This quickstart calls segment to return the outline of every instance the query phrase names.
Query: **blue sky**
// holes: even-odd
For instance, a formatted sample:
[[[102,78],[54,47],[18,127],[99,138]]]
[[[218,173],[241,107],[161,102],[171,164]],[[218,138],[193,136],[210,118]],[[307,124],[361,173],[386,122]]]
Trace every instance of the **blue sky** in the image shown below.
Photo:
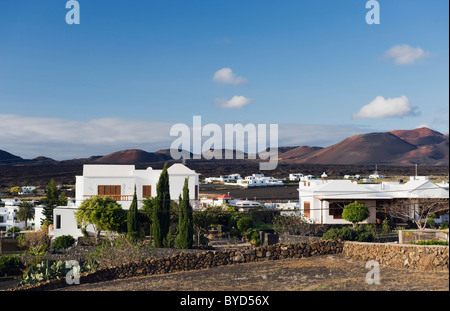
[[[192,124],[193,115],[201,115],[203,123],[277,123],[285,130],[280,132],[279,145],[329,145],[352,135],[366,132],[413,128],[424,125],[448,134],[449,86],[449,13],[448,1],[402,0],[390,1],[380,0],[380,25],[368,25],[365,20],[367,1],[307,0],[303,1],[201,0],[144,1],[140,0],[80,0],[80,25],[67,25],[65,0],[1,0],[0,5],[0,149],[28,158],[44,155],[59,159],[104,154],[125,148],[140,148],[150,151],[169,147],[171,139],[168,134],[171,125],[177,123]]]

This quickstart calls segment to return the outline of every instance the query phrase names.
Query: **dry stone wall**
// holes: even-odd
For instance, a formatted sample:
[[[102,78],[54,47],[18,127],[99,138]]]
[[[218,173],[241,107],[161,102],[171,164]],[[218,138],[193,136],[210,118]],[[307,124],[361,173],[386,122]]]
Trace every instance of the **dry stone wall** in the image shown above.
[[[211,268],[224,265],[229,265],[250,262],[269,260],[275,260],[287,258],[295,258],[308,257],[318,255],[341,253],[344,245],[341,241],[316,241],[307,243],[287,244],[278,244],[238,250],[208,251],[197,253],[181,252],[169,257],[163,258],[149,258],[141,262],[128,263],[117,267],[100,269],[92,272],[84,273],[80,275],[80,284],[92,283],[124,278],[168,273],[182,271]],[[65,279],[51,280],[31,286],[17,289],[18,290],[45,290],[63,287],[68,285]]]
[[[367,261],[371,260],[375,260],[381,265],[385,265],[394,268],[405,268],[423,271],[449,271],[449,246],[410,245],[404,244],[382,243],[345,242],[343,249],[343,253],[348,257]]]

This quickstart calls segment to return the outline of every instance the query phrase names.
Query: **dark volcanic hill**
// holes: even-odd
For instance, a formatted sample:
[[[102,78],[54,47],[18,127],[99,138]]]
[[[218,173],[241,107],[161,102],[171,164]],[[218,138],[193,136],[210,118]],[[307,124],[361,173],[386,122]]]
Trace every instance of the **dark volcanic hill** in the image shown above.
[[[299,159],[292,159],[288,162],[300,163],[317,164],[395,164],[399,157],[404,154],[416,149],[416,146],[390,133],[370,133],[350,137],[341,142],[326,148],[314,152]]]
[[[0,151],[0,164],[13,164],[18,162],[23,161],[23,159],[8,152],[1,150]]]
[[[161,153],[155,153],[147,152],[143,150],[139,149],[128,149],[130,150],[125,150],[114,152],[105,156],[99,158],[94,161],[94,163],[103,164],[129,164],[148,163],[155,162],[166,161],[171,159],[171,157],[165,154]]]
[[[299,160],[308,156],[318,151],[324,149],[321,147],[300,146],[289,150],[285,152],[283,152],[279,150],[279,158],[282,162],[284,160],[295,159]]]
[[[425,127],[421,127],[423,128],[419,128],[412,130],[394,130],[389,132],[408,142],[412,144],[420,146],[421,145],[425,145],[438,144],[447,141],[448,143],[448,134],[447,138],[442,134],[438,132]]]

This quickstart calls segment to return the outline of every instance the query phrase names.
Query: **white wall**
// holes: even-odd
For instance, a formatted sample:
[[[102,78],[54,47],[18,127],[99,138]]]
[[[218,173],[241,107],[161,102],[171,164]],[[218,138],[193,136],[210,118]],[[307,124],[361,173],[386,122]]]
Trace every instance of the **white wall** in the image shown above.
[[[53,232],[54,238],[63,235],[70,235],[76,238],[82,236],[81,229],[78,228],[74,213],[76,210],[76,208],[70,207],[58,207],[53,210],[53,217],[54,221]],[[58,214],[61,218],[61,228],[57,228],[57,220]]]
[[[45,217],[43,214],[43,207],[39,206],[36,206],[35,209],[35,217],[33,221],[35,225],[35,231],[39,231],[41,226],[41,221],[45,219]]]

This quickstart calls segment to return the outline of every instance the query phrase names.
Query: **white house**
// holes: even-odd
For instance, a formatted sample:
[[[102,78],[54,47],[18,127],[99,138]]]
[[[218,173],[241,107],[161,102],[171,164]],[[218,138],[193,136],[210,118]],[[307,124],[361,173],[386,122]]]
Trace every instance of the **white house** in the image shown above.
[[[54,209],[54,236],[65,235],[69,234],[75,237],[81,236],[81,230],[77,226],[74,215],[74,213],[84,200],[96,196],[108,196],[114,198],[126,211],[130,207],[134,192],[135,185],[138,202],[138,208],[142,207],[143,199],[156,196],[156,186],[162,170],[155,170],[150,167],[146,169],[140,170],[136,169],[134,165],[83,165],[83,176],[76,176],[76,184],[75,203],[62,207],[58,207]],[[177,201],[182,192],[185,180],[187,177],[190,199],[194,201],[198,201],[199,191],[199,181],[198,174],[194,171],[182,164],[174,164],[168,168],[170,195],[171,199]]]
[[[231,196],[227,194],[223,194],[223,195],[216,197],[202,197],[200,200],[200,206],[203,208],[209,207],[222,206],[225,204],[233,204],[236,200]]]
[[[292,181],[298,181],[302,178],[300,177],[303,177],[303,174],[299,173],[290,173],[289,176],[289,180]]]
[[[21,193],[19,194],[24,195],[33,195],[35,190],[36,190],[36,187],[34,186],[25,186],[21,187]]]
[[[238,210],[242,212],[247,211],[252,208],[256,208],[261,206],[261,204],[259,202],[246,200],[236,200],[232,205],[236,207]]]
[[[298,216],[300,213],[300,206],[298,202],[293,202],[289,201],[285,203],[264,203],[264,207],[271,210],[278,210],[280,211],[280,215],[285,216]]]
[[[232,182],[236,182],[237,180],[241,180],[242,178],[240,174],[232,174],[228,175],[222,175],[219,177],[209,177],[205,178],[205,183],[221,182],[223,183]]]
[[[17,220],[16,217],[16,213],[18,209],[18,206],[14,205],[5,205],[4,207],[0,207],[0,232],[5,232],[11,228],[14,227],[19,227],[20,229],[24,229],[25,225],[25,223]]]
[[[449,198],[449,191],[431,182],[425,177],[419,178],[415,177],[405,184],[401,184],[398,182],[384,182],[377,184],[361,184],[347,180],[328,180],[325,176],[320,179],[311,179],[307,181],[301,181],[299,184],[299,198],[300,210],[303,215],[317,223],[324,224],[350,224],[342,218],[343,207],[348,204],[357,201],[366,204],[370,212],[370,216],[364,223],[372,223],[376,221],[377,206],[383,203],[394,199],[411,198],[425,198],[429,197],[442,198]]]
[[[265,174],[252,174],[251,176],[247,176],[242,181],[242,179],[237,181],[237,184],[243,187],[250,187],[269,186],[281,186],[285,184],[282,180],[276,179],[272,177],[267,177],[263,175]]]
[[[156,196],[156,186],[162,170],[155,170],[150,167],[144,170],[137,170],[134,165],[83,165],[83,176],[76,176],[76,205],[78,206],[86,199],[95,196],[109,196],[116,200],[124,209],[128,209],[131,203],[135,185],[140,208],[142,204],[142,199]],[[179,196],[182,191],[186,177],[188,179],[188,183],[190,198],[192,200],[198,200],[199,191],[198,184],[198,174],[194,171],[181,164],[174,164],[168,168],[170,188],[170,195],[172,200],[178,200]]]

